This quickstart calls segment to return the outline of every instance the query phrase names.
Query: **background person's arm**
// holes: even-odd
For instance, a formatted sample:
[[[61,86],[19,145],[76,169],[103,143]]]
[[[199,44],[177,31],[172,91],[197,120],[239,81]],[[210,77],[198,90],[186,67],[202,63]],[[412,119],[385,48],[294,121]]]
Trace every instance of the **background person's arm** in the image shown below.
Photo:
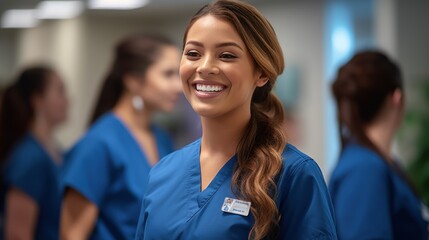
[[[37,224],[38,208],[37,202],[28,195],[22,191],[15,187],[11,187],[6,194],[6,203],[5,210],[6,214],[5,233],[6,240],[27,240],[34,239],[35,228]]]
[[[68,188],[65,193],[63,198],[61,215],[60,230],[60,236],[62,240],[78,240],[89,239],[95,225],[98,215],[98,210],[97,206],[86,198],[81,194],[71,188]]]

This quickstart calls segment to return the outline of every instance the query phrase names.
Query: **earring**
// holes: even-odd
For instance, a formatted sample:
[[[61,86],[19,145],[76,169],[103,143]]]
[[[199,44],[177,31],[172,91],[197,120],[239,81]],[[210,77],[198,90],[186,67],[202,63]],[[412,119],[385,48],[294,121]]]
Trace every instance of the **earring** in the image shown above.
[[[133,108],[137,111],[142,111],[144,108],[144,102],[142,98],[140,96],[136,95],[132,97],[132,102]]]

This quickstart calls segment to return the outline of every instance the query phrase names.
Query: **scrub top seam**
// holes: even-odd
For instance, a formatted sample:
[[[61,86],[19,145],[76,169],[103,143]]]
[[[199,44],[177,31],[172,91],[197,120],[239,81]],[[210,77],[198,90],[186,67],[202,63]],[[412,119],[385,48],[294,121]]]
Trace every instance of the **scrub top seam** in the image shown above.
[[[301,161],[293,165],[291,165],[291,171],[290,171],[284,176],[285,178],[285,180],[289,180],[290,177],[294,175],[304,167],[304,165],[308,164],[312,159],[308,157],[306,158],[302,158],[304,157],[300,156]],[[282,178],[283,180],[283,177]]]
[[[192,180],[193,168],[193,164],[197,165],[199,164],[195,164],[193,160],[197,157],[196,161],[200,160],[198,159],[200,148],[196,148],[196,149],[194,152],[193,156],[191,156],[189,160],[190,162],[187,172],[188,172],[187,176],[188,178],[186,182],[187,182],[187,190],[188,196],[192,196],[192,186],[193,188]],[[185,223],[186,223],[195,215],[192,212],[192,203],[190,200],[188,203],[188,211]],[[199,140],[198,140],[193,144],[199,145],[201,145],[197,143],[201,141]]]

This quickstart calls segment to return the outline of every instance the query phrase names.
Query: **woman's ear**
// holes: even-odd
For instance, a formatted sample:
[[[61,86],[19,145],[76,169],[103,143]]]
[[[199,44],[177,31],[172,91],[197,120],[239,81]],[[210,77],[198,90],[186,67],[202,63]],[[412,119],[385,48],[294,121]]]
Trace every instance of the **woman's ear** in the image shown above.
[[[269,77],[262,71],[260,69],[257,73],[257,77],[258,77],[256,82],[256,86],[258,87],[262,87],[269,81]]]
[[[404,96],[402,90],[398,89],[397,89],[395,90],[394,90],[390,97],[392,105],[402,107],[404,103]]]

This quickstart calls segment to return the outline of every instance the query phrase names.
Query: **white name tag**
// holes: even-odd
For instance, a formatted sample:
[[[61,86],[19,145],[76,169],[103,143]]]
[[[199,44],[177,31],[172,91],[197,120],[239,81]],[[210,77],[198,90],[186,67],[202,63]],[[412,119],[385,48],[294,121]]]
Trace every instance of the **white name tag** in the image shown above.
[[[249,202],[231,198],[226,197],[222,206],[221,210],[224,212],[241,215],[244,216],[248,216],[250,209],[251,203]]]

